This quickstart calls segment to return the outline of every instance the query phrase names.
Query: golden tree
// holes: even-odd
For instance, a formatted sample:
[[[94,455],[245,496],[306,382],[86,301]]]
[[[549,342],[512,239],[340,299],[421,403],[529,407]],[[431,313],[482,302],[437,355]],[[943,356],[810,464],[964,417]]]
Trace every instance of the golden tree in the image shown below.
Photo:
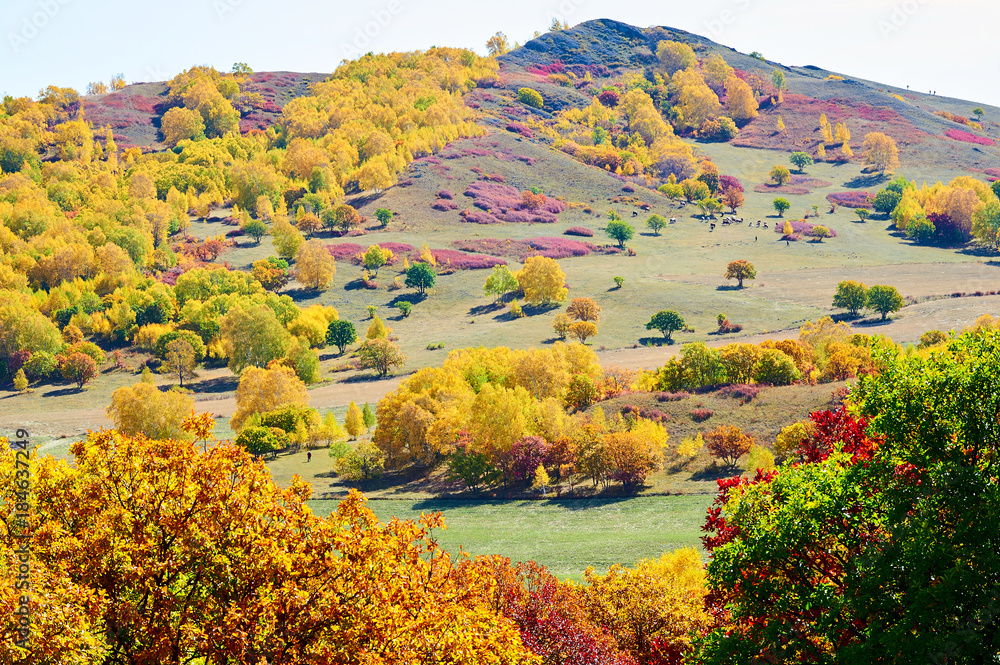
[[[596,323],[600,321],[601,308],[593,299],[585,297],[573,299],[567,309],[566,314],[573,319],[577,321],[591,321]]]
[[[194,350],[191,344],[186,340],[179,338],[169,342],[166,347],[166,355],[164,361],[164,365],[171,373],[176,375],[182,388],[185,376],[189,378],[193,375],[197,363]]]
[[[175,107],[168,110],[161,119],[161,131],[163,135],[163,142],[170,147],[175,147],[180,141],[194,138],[205,133],[205,125],[201,114],[197,111],[181,107]]]
[[[316,290],[325,290],[331,286],[336,269],[335,260],[326,247],[325,243],[318,239],[313,239],[304,243],[298,250],[296,254],[296,279],[308,288]]]
[[[568,295],[568,291],[565,287],[565,274],[554,259],[540,256],[533,256],[526,259],[522,270],[518,271],[515,276],[525,295],[525,302],[545,304],[564,301]]]
[[[697,64],[697,59],[691,46],[679,42],[666,40],[658,43],[657,47],[656,54],[661,66],[666,73],[671,76],[677,71],[690,68]]]
[[[735,75],[731,75],[725,82],[726,98],[726,106],[729,114],[734,120],[741,121],[751,120],[758,116],[758,103],[752,91],[747,83]]]
[[[865,154],[865,164],[877,169],[882,175],[886,170],[890,171],[899,167],[898,151],[895,141],[888,135],[878,132],[867,133],[863,143]]]
[[[230,421],[231,428],[238,431],[245,420],[254,413],[264,413],[286,405],[309,405],[309,395],[304,382],[298,378],[292,368],[282,365],[276,365],[267,369],[250,367],[242,375],[236,391],[236,409]]]
[[[348,407],[345,418],[345,428],[350,437],[354,440],[367,431],[367,429],[364,424],[361,410],[352,399]]]
[[[161,392],[155,385],[141,381],[132,386],[119,388],[113,392],[110,405],[106,410],[107,415],[114,423],[116,429],[125,434],[132,435],[141,434],[154,439],[185,438],[186,434],[182,430],[183,422],[193,413],[194,397],[173,391]]]

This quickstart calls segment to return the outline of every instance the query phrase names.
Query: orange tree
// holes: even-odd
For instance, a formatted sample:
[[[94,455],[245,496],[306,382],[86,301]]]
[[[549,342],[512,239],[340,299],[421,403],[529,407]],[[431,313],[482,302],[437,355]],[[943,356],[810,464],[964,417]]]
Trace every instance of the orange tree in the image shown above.
[[[440,514],[423,517],[420,523],[402,521],[380,524],[359,493],[352,493],[328,519],[316,516],[307,506],[309,485],[296,480],[287,488],[278,487],[262,463],[234,445],[213,442],[211,417],[199,416],[184,425],[199,442],[155,441],[104,429],[73,445],[73,465],[47,457],[36,462],[29,498],[29,542],[36,571],[31,608],[40,630],[26,650],[17,648],[9,621],[0,626],[0,659],[4,662],[92,662],[113,663],[266,662],[463,663],[533,663],[534,659],[522,646],[515,625],[486,607],[476,586],[456,584],[450,557],[436,546],[429,530],[443,526]],[[16,545],[10,527],[17,502],[12,451],[3,445],[0,536],[0,566],[10,567]],[[12,599],[5,586],[0,601],[8,617]],[[59,659],[66,653],[78,656],[76,661]]]

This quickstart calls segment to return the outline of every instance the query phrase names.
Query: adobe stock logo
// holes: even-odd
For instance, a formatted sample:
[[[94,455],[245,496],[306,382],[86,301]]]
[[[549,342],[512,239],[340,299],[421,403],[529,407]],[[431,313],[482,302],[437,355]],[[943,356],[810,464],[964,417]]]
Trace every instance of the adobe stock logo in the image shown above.
[[[345,60],[359,57],[364,53],[370,50],[369,47],[374,39],[392,22],[393,18],[402,12],[402,7],[399,0],[389,0],[384,9],[379,9],[372,11],[371,16],[372,20],[368,21],[362,26],[356,27],[353,40],[349,42],[341,42],[340,47],[341,55]]]
[[[904,0],[903,2],[893,5],[892,10],[889,15],[887,20],[883,19],[878,22],[877,26],[883,38],[886,39],[906,25],[909,21],[928,0]]]
[[[12,31],[8,33],[8,40],[13,50],[16,54],[47,25],[60,11],[63,6],[69,4],[70,0],[40,0],[37,4],[38,10],[23,18],[20,30],[16,32]]]

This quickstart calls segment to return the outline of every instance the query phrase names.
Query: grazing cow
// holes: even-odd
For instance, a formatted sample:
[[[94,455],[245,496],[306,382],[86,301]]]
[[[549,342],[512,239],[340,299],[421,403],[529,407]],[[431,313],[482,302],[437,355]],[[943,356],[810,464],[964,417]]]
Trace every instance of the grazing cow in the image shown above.
[[[710,227],[710,231],[714,231],[716,224],[715,223],[711,223]]]
[[[632,217],[636,217],[638,216],[638,212],[636,211],[632,211]]]
[[[767,229],[768,227],[767,223],[765,222],[763,226],[764,229]]]
[[[757,220],[756,226],[758,229],[761,225],[761,220]]]
[[[722,223],[723,226],[727,226],[731,224],[730,223],[728,220],[724,220]]]

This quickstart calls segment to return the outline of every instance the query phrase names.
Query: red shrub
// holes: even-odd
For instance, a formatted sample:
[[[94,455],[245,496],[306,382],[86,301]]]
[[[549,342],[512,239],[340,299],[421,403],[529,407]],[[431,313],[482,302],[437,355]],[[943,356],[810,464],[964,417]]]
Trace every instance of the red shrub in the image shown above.
[[[992,146],[996,144],[995,140],[985,137],[978,136],[962,130],[956,129],[949,129],[944,135],[954,140],[988,146]]]
[[[439,267],[443,269],[449,267],[459,270],[468,270],[491,269],[496,265],[507,265],[506,261],[497,257],[472,254],[462,251],[446,249],[432,249],[431,251]],[[416,261],[420,259],[420,252],[413,252],[411,259]]]
[[[716,393],[720,396],[725,396],[740,400],[744,403],[748,403],[754,399],[761,391],[761,387],[756,385],[737,384],[723,387]]]
[[[605,90],[598,95],[598,99],[601,104],[607,107],[616,107],[620,102],[621,96],[617,91],[611,90]]]
[[[506,126],[506,130],[512,132],[519,134],[524,137],[530,139],[534,137],[534,135],[530,128],[521,123],[515,121],[510,123]]]
[[[586,237],[593,237],[594,233],[591,229],[584,227],[570,227],[564,231],[564,235],[568,235]]]
[[[327,249],[334,258],[339,261],[344,261],[353,259],[359,253],[364,252],[366,248],[354,243],[339,243],[327,245]]]
[[[690,415],[693,420],[697,422],[702,422],[708,419],[714,415],[714,410],[704,408],[694,409],[695,410],[690,411]]]
[[[450,211],[458,209],[459,206],[453,201],[446,199],[438,199],[431,207],[436,210],[441,211]]]
[[[677,392],[660,392],[655,395],[658,402],[668,402],[679,401],[691,396],[690,393],[683,391]]]
[[[852,191],[848,192],[837,192],[828,194],[826,198],[830,202],[844,207],[853,208],[866,208],[871,209],[874,199],[874,195],[866,191]]]
[[[437,192],[438,198],[451,200],[454,196],[452,192],[448,190],[441,190]]]

